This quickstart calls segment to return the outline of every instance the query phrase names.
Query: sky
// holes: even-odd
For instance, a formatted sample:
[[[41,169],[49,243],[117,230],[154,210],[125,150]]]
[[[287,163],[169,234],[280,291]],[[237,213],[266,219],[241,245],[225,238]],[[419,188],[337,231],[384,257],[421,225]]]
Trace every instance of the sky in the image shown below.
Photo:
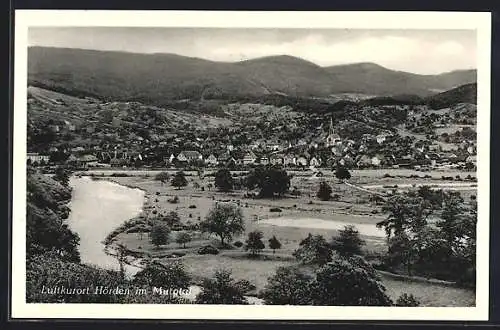
[[[391,69],[423,74],[436,74],[454,70],[476,68],[476,30],[419,30],[401,29],[397,30],[359,29],[298,29],[184,28],[69,27],[45,28],[47,27],[29,28],[28,39],[28,46],[42,46],[124,51],[138,53],[171,53],[217,61],[231,62],[272,55],[289,55],[299,57],[323,66],[363,62],[372,62]]]

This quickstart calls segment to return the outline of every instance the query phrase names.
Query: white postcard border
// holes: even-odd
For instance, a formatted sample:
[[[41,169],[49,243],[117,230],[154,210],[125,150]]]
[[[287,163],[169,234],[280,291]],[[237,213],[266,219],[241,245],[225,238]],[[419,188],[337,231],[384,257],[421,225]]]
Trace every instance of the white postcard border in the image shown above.
[[[487,320],[489,311],[489,228],[490,102],[491,13],[439,12],[264,12],[166,11],[107,11],[57,10],[15,10],[15,67],[13,178],[12,245],[12,289],[11,310],[13,318],[113,318],[158,319],[230,319],[253,320],[263,319],[278,320]],[[478,226],[476,307],[364,307],[279,306],[177,305],[127,304],[25,304],[26,250],[25,228],[26,222],[26,197],[27,64],[28,26],[60,27],[64,26],[193,27],[287,28],[420,29],[477,29],[478,109]]]

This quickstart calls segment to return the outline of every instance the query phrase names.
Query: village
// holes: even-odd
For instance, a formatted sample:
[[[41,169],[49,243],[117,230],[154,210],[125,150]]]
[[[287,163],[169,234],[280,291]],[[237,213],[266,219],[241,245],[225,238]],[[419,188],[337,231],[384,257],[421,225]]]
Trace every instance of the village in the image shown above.
[[[342,116],[333,119],[334,115],[298,112],[291,108],[254,104],[229,104],[230,115],[222,118],[207,114],[204,122],[190,121],[189,113],[180,115],[175,111],[146,107],[150,111],[142,111],[143,118],[132,117],[135,113],[144,110],[145,106],[137,102],[112,102],[102,103],[96,100],[84,100],[71,97],[52,99],[44,95],[44,91],[39,88],[28,102],[29,110],[40,116],[59,108],[62,119],[51,119],[33,124],[29,152],[26,160],[33,165],[67,165],[78,169],[95,168],[180,168],[185,169],[225,167],[236,170],[245,170],[257,165],[276,165],[295,170],[313,168],[331,169],[338,165],[354,169],[374,169],[405,168],[424,171],[449,169],[475,171],[477,146],[474,120],[475,104],[459,104],[450,109],[432,110],[424,106],[402,105],[365,106],[346,111]],[[112,117],[108,125],[100,119],[104,116]],[[90,112],[87,107],[101,110]]]

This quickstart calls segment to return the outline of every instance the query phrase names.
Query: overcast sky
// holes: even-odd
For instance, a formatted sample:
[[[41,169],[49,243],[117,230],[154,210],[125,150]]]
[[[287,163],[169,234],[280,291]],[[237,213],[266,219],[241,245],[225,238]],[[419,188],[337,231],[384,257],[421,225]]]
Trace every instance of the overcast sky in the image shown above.
[[[58,28],[29,28],[29,45],[124,51],[142,53],[171,53],[220,61],[236,61],[264,56],[285,54],[300,57],[322,66],[361,62],[373,62],[391,69],[424,74],[434,74],[459,69],[476,68],[476,32],[472,30],[403,30],[293,29],[182,28],[116,28],[100,27]]]

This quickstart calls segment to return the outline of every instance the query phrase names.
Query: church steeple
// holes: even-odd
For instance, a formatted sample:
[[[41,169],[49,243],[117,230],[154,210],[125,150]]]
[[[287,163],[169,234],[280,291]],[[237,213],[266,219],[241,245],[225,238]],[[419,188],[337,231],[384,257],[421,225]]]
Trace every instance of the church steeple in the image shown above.
[[[330,124],[329,131],[328,135],[326,139],[326,146],[332,146],[339,142],[340,140],[340,139],[339,135],[334,132],[333,119],[331,116],[330,120]]]

